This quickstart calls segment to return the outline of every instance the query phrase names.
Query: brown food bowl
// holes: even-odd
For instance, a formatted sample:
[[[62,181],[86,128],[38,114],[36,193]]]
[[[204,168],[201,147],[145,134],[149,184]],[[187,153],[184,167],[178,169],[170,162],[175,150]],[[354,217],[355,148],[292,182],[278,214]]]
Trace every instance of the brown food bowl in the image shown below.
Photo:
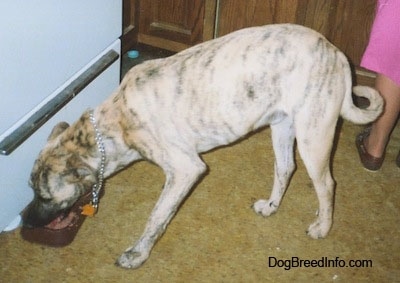
[[[83,206],[90,203],[92,198],[91,192],[90,192],[83,196],[73,205],[68,214],[63,214],[59,216],[50,223],[45,226],[32,228],[24,227],[21,228],[21,235],[23,239],[33,243],[54,247],[63,247],[69,245],[74,239],[79,229],[86,218],[86,216],[81,214]],[[101,190],[100,197],[104,196],[104,190]]]

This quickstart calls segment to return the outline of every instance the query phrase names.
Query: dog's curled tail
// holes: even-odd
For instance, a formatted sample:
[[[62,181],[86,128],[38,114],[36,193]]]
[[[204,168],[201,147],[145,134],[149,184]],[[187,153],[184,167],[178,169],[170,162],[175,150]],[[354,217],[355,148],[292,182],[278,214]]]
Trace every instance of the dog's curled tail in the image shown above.
[[[343,102],[341,110],[341,116],[347,120],[356,124],[366,124],[372,122],[377,119],[382,112],[384,104],[384,102],[378,91],[373,88],[366,86],[354,86],[353,89],[354,95],[366,98],[369,100],[369,106],[364,109],[359,108],[355,106],[352,100],[351,95],[346,95]]]

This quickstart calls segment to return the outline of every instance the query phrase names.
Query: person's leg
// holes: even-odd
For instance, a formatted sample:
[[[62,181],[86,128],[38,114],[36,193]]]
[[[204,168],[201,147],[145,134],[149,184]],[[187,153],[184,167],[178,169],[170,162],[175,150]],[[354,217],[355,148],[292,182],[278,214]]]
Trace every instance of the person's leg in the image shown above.
[[[387,143],[388,143],[390,135],[396,123],[400,110],[400,86],[397,85],[391,80],[384,75],[378,74],[376,79],[375,86],[378,91],[379,91],[385,102],[385,107],[383,113],[372,125],[371,130],[369,135],[364,142],[366,149],[371,156],[378,157],[383,157]]]

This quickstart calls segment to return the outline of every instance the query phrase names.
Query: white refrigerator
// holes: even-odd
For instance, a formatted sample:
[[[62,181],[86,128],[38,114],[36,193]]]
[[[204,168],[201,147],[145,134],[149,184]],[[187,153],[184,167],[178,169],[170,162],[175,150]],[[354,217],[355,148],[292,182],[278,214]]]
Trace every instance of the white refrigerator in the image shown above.
[[[74,122],[86,108],[94,107],[111,94],[119,84],[120,76],[120,36],[122,32],[122,0],[71,0],[65,1],[43,0],[1,0],[0,5],[0,183],[0,233],[14,220],[33,198],[33,191],[28,185],[29,176],[33,163],[39,152],[43,147],[53,126],[61,121]]]

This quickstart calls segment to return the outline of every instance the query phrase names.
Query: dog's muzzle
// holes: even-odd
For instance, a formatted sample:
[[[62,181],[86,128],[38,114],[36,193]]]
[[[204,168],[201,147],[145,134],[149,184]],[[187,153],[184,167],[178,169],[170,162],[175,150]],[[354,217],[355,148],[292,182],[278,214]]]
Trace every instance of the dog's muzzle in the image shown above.
[[[63,214],[68,214],[68,210],[60,210],[52,206],[43,203],[39,201],[33,200],[28,206],[25,210],[22,215],[23,225],[28,228],[41,227],[48,225],[51,222],[58,217]]]

